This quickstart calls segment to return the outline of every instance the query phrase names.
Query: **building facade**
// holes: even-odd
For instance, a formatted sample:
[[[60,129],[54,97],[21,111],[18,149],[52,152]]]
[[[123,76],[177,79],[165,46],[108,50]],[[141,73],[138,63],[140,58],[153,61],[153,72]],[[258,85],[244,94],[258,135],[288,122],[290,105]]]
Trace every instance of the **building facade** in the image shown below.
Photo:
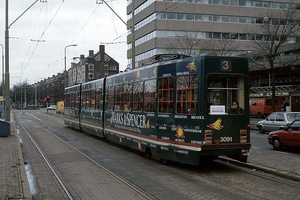
[[[94,53],[94,50],[89,50],[89,53],[87,57],[83,55],[82,55],[72,63],[71,67],[68,71],[68,86],[75,85],[75,84],[84,83],[93,80],[109,76],[114,74],[119,73],[119,63],[115,60],[105,53],[105,48],[104,44],[99,46],[99,51],[96,53]]]
[[[186,54],[196,56],[201,54],[228,55],[247,55],[247,53],[257,51],[253,46],[253,40],[260,40],[266,36],[264,30],[254,31],[270,22],[265,20],[268,19],[278,11],[290,8],[295,10],[295,12],[300,12],[300,2],[292,0],[181,0],[129,0],[127,6],[128,30],[132,30],[127,38],[127,42],[128,46],[127,55],[129,66],[135,68],[145,65],[152,56],[159,54],[167,54],[171,53]],[[293,66],[286,67],[284,70],[277,70],[276,82],[277,86],[277,95],[283,95],[282,101],[287,101],[295,105],[294,110],[300,111],[300,107],[296,106],[300,100],[299,83],[299,79],[295,78],[299,75],[299,62],[295,62]],[[270,95],[271,88],[269,84],[270,78],[270,71],[267,69],[258,69],[250,60],[251,88],[252,95],[261,96],[266,96]],[[299,32],[287,38],[287,43],[295,50],[294,54],[299,54],[300,47]],[[283,50],[282,56],[289,57],[291,50],[289,49]],[[134,59],[132,61],[132,55],[134,55]],[[134,15],[131,14],[134,9]]]
[[[132,31],[127,37],[128,48],[127,55],[129,63],[131,63],[132,54],[134,49],[135,59],[135,66],[139,67],[154,55],[160,54],[169,53],[175,50],[179,53],[183,52],[185,48],[191,48],[195,51],[191,55],[208,52],[222,50],[222,44],[213,41],[219,40],[230,40],[231,48],[226,48],[231,51],[230,55],[238,55],[251,50],[251,40],[260,38],[264,33],[254,35],[249,33],[256,25],[260,25],[264,23],[263,19],[271,13],[269,12],[291,7],[300,10],[300,4],[292,0],[201,0],[185,0],[181,1],[175,0],[138,0],[134,1],[130,0],[127,7],[128,22],[127,20],[128,29]],[[177,45],[180,38],[190,38],[194,44],[182,45]],[[135,8],[133,17],[131,12],[133,7]],[[134,42],[134,48],[132,48],[132,38]],[[131,28],[133,23],[135,24],[134,29]],[[173,44],[177,46],[172,48]]]
[[[93,80],[101,78],[118,73],[119,73],[119,63],[115,60],[105,53],[105,48],[104,44],[99,46],[99,51],[95,54],[93,50],[89,50],[88,56],[80,55],[80,57],[76,58],[72,64],[71,62],[71,68],[67,70],[66,78],[67,86],[71,86],[77,84],[84,83]],[[26,104],[25,107],[28,107],[28,105],[32,105],[40,107],[44,107],[46,106],[55,104],[59,101],[64,100],[64,86],[65,78],[64,73],[58,73],[58,74],[33,84],[26,89],[21,89],[21,93],[25,95],[18,98],[14,98],[14,104]],[[16,91],[13,93],[17,94]]]

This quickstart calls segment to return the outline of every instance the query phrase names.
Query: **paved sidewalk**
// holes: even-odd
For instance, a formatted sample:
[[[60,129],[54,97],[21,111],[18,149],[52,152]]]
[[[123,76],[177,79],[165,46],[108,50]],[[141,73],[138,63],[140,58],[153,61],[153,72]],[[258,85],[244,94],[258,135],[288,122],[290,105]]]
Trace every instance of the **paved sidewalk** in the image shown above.
[[[10,125],[10,135],[6,137],[0,137],[0,156],[1,160],[0,165],[0,200],[13,199],[32,199],[28,182],[26,175],[24,163],[20,145],[17,135],[16,131],[15,124],[12,117]]]

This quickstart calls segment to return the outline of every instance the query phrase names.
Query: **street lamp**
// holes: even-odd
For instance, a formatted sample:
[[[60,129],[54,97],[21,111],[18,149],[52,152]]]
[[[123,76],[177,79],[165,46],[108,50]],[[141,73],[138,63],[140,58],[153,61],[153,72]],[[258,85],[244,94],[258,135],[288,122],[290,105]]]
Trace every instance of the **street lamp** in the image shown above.
[[[64,87],[65,89],[67,85],[66,82],[66,51],[67,47],[76,46],[78,45],[76,44],[71,44],[73,45],[69,45],[65,46],[64,51]]]
[[[2,96],[4,96],[4,48],[2,44],[0,44],[0,45],[2,48],[2,88],[3,86],[2,90],[3,88],[2,92]]]
[[[4,48],[2,44],[0,44],[0,45],[2,48],[2,95],[4,101],[4,91],[5,93],[4,86]],[[1,118],[1,113],[4,113],[4,105],[2,101],[2,109],[0,111],[0,116]]]
[[[8,22],[8,0],[6,0],[5,3],[5,98],[5,111],[6,109],[5,117],[5,121],[10,123],[10,109],[11,111],[10,104],[10,83],[9,64],[9,28],[35,4],[35,3],[39,1],[37,0],[33,3],[16,19],[10,24]]]

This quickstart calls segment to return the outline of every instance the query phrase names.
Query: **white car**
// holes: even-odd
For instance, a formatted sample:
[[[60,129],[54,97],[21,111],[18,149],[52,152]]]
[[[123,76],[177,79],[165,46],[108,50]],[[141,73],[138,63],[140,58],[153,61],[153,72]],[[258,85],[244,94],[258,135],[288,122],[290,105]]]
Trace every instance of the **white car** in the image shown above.
[[[47,111],[50,110],[56,110],[56,105],[49,105],[51,106],[47,107]]]
[[[258,127],[260,133],[263,134],[266,132],[270,132],[272,131],[279,130],[283,129],[295,119],[298,118],[300,118],[300,112],[274,112],[270,114],[269,114],[266,119],[259,121],[256,126]]]

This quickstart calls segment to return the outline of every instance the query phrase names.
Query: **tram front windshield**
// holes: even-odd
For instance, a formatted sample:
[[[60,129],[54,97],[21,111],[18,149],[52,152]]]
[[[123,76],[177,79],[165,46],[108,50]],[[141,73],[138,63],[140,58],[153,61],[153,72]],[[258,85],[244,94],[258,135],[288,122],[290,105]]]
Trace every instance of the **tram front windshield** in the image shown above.
[[[208,96],[207,98],[208,114],[244,114],[245,100],[245,77],[241,75],[221,74],[210,74],[207,78],[207,92]],[[232,112],[233,109],[236,110],[238,106],[239,112]]]

